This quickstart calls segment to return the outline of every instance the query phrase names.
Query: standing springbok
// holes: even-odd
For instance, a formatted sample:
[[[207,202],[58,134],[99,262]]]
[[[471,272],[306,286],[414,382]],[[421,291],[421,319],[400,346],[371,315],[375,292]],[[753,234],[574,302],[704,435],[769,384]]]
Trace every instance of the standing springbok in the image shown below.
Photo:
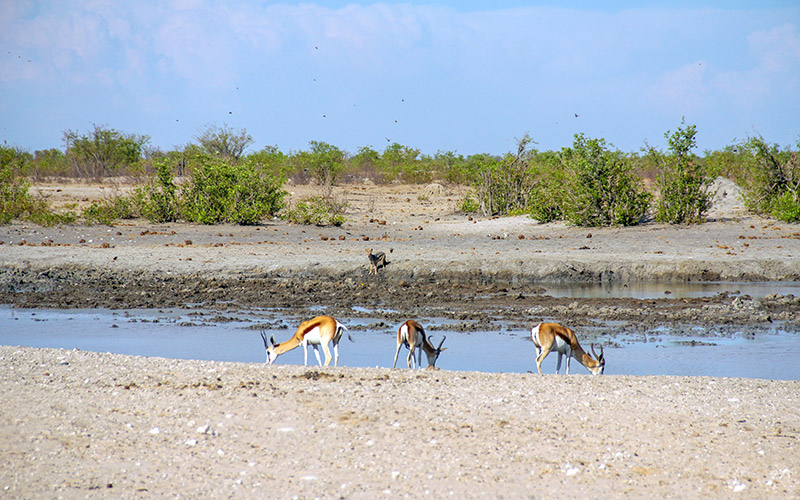
[[[562,355],[566,355],[566,374],[569,374],[570,366],[570,358],[573,357],[588,369],[594,375],[603,374],[605,363],[602,344],[600,347],[601,351],[599,356],[595,353],[593,343],[590,347],[595,358],[593,358],[582,349],[575,334],[571,329],[555,323],[541,323],[531,329],[531,337],[537,353],[536,361],[539,374],[542,374],[541,365],[546,356],[553,350],[558,354],[556,374],[561,368]]]
[[[394,358],[393,368],[396,368],[396,364],[401,347],[404,346],[410,350],[407,359],[408,368],[412,368],[412,364],[416,364],[417,369],[421,368],[421,354],[423,350],[427,356],[428,364],[428,369],[435,370],[435,364],[441,352],[448,348],[441,348],[446,338],[444,335],[437,348],[433,347],[426,335],[422,326],[417,322],[413,320],[409,320],[401,324],[397,332],[397,346]],[[414,356],[415,351],[417,355],[415,360]]]
[[[330,316],[319,316],[301,323],[293,337],[283,343],[277,344],[273,334],[268,342],[266,335],[262,330],[261,334],[266,350],[266,362],[271,365],[278,356],[295,348],[302,345],[304,350],[304,365],[308,364],[308,357],[307,348],[310,343],[314,349],[319,365],[322,366],[319,351],[320,344],[325,354],[325,366],[329,366],[331,359],[328,343],[333,342],[334,360],[334,366],[338,366],[338,344],[346,327]],[[348,332],[348,338],[352,340]]]

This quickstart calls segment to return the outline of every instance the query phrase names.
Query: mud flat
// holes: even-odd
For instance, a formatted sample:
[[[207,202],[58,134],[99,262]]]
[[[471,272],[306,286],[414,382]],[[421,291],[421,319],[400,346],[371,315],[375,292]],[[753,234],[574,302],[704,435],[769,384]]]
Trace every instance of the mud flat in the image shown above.
[[[0,303],[29,307],[87,308],[139,308],[184,307],[189,304],[227,308],[284,308],[300,314],[315,309],[339,315],[356,315],[354,308],[381,309],[406,320],[408,316],[443,316],[462,320],[515,319],[528,322],[543,318],[582,323],[597,319],[653,324],[697,322],[757,325],[800,321],[800,296],[774,294],[762,299],[731,293],[709,298],[641,300],[621,298],[583,299],[553,298],[547,292],[548,284],[568,282],[790,282],[800,280],[800,227],[746,216],[722,217],[697,226],[674,226],[650,223],[630,228],[577,228],[559,224],[539,224],[525,217],[474,220],[432,210],[424,215],[378,211],[378,217],[353,215],[353,221],[340,228],[317,228],[276,221],[254,227],[177,224],[153,225],[138,220],[113,226],[71,226],[48,228],[17,224],[0,226]],[[390,263],[376,275],[367,274],[367,249],[385,252]]]

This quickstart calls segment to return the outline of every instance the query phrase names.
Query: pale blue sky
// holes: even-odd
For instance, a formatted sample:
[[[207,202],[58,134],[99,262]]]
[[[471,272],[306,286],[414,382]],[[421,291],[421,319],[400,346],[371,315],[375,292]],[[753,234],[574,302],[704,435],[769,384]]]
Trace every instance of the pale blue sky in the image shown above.
[[[800,135],[800,1],[526,2],[522,1],[286,2],[193,0],[118,2],[110,0],[60,1],[0,0],[0,141],[29,151],[62,146],[62,134],[66,129],[88,132],[94,124],[152,137],[151,144],[166,151],[190,143],[206,126],[214,124],[246,129],[256,141],[250,152],[272,144],[286,152],[307,149],[309,140],[326,141],[353,153],[365,145],[382,151],[390,141],[418,148],[429,155],[441,151],[501,154],[514,148],[515,139],[528,132],[543,150],[570,146],[575,132],[603,138],[624,151],[638,151],[646,142],[664,148],[664,133],[679,126],[682,118],[698,127],[698,149],[718,149],[753,134],[783,145],[795,145]]]

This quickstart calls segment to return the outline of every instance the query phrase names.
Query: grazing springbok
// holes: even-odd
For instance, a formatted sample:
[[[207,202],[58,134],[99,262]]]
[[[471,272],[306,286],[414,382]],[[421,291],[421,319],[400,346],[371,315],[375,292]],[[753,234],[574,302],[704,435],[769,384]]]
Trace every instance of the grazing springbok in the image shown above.
[[[308,357],[307,348],[309,344],[314,348],[316,357],[320,366],[322,366],[319,351],[321,345],[325,355],[325,366],[329,366],[331,359],[329,343],[333,342],[334,360],[334,366],[338,366],[338,344],[346,327],[330,316],[319,316],[309,320],[302,322],[293,336],[288,340],[279,344],[275,342],[274,334],[268,341],[265,332],[261,332],[266,351],[266,362],[271,365],[278,356],[295,348],[302,345],[304,350],[304,365],[308,365]],[[348,338],[352,340],[348,332]]]
[[[585,352],[581,347],[574,332],[568,328],[555,323],[541,323],[531,329],[531,338],[535,346],[537,355],[536,360],[538,372],[542,374],[541,365],[546,356],[552,351],[556,352],[558,356],[556,374],[561,368],[562,355],[566,355],[566,374],[569,374],[570,366],[570,358],[573,357],[588,369],[594,375],[603,374],[605,363],[602,344],[600,348],[600,354],[596,355],[593,344],[591,348],[594,358]]]
[[[448,348],[441,348],[446,338],[444,335],[437,348],[434,347],[426,336],[424,329],[419,323],[413,320],[409,320],[401,324],[397,332],[397,346],[394,358],[393,368],[396,368],[396,364],[401,347],[404,346],[410,350],[407,359],[408,368],[412,368],[412,364],[415,364],[417,369],[421,368],[421,356],[423,350],[426,354],[428,362],[428,369],[432,370],[436,369],[435,364],[441,352]],[[414,355],[416,351],[416,360]]]

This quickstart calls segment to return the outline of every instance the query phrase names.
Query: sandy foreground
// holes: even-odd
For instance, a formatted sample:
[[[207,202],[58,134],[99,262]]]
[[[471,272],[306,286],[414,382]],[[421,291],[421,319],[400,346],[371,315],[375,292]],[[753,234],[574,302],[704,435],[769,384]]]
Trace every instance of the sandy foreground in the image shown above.
[[[0,346],[0,451],[0,491],[4,498],[566,498],[800,498],[800,382],[696,377],[590,377],[579,365],[572,376],[291,366],[175,360],[72,351]],[[404,313],[434,314],[448,297],[477,296],[488,286],[506,298],[491,306],[500,311],[522,300],[540,314],[569,324],[569,308],[522,288],[534,280],[791,281],[800,278],[800,227],[745,215],[733,199],[722,197],[708,223],[687,227],[646,224],[633,228],[590,229],[538,223],[527,218],[469,219],[452,211],[461,193],[404,186],[350,187],[348,223],[340,228],[310,228],[273,221],[259,227],[156,225],[136,220],[115,226],[44,228],[20,223],[0,227],[0,291],[9,304],[54,307],[149,307],[168,296],[174,302],[204,303],[208,296],[228,307],[271,306],[269,298],[280,289],[299,311],[337,299],[340,311],[356,306],[384,307],[387,302]],[[711,302],[687,301],[686,307],[729,322],[796,321],[797,302],[793,296],[753,301],[724,297]],[[98,197],[96,188],[42,187],[66,202]],[[391,262],[377,277],[366,275],[366,249],[385,251]],[[628,321],[644,322],[642,303],[597,303],[587,314],[628,306]],[[666,298],[648,303],[654,311],[674,308],[677,302]],[[483,305],[478,297],[470,305],[474,317]],[[461,282],[458,296],[442,285]],[[296,280],[289,292],[278,279]],[[320,293],[326,283],[337,284],[330,294]],[[315,279],[313,288],[301,285],[305,278]],[[386,290],[376,301],[361,293],[373,294]]]
[[[170,360],[62,350],[0,347],[2,408],[0,432],[3,454],[0,483],[5,498],[694,498],[797,498],[800,494],[800,382],[691,377],[572,376],[289,366]]]

